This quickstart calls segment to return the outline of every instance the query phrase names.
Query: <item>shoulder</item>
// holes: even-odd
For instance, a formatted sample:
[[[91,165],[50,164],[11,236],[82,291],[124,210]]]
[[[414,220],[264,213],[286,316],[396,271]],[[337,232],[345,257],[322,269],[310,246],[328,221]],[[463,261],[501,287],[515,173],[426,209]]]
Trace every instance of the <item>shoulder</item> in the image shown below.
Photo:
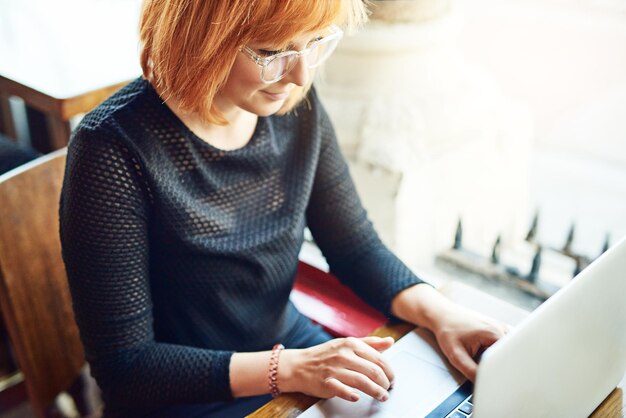
[[[79,190],[86,185],[95,190],[105,193],[111,190],[115,190],[114,194],[133,192],[138,196],[149,190],[148,184],[145,179],[145,168],[132,136],[132,129],[128,123],[122,123],[123,115],[129,113],[139,113],[135,110],[146,94],[148,82],[138,78],[114,94],[85,116],[73,132],[68,145],[64,189],[74,189]]]
[[[143,78],[139,77],[108,98],[83,118],[74,131],[71,142],[86,139],[117,139],[131,147],[135,147],[153,132],[159,131],[153,125],[160,120],[164,105],[163,101],[148,81]]]
[[[88,154],[114,153],[119,154],[122,150],[125,154],[129,146],[129,141],[125,132],[128,128],[119,123],[121,114],[132,112],[148,93],[150,87],[148,82],[142,78],[138,78],[130,83],[108,98],[84,117],[73,131],[68,147],[68,159],[84,158]]]
[[[130,111],[149,95],[151,88],[148,82],[144,78],[139,78],[131,82],[108,98],[93,110],[85,115],[77,127],[77,132],[82,129],[93,130],[103,129],[113,121],[121,114]]]
[[[140,123],[142,116],[146,114],[146,109],[150,106],[154,107],[154,103],[161,104],[160,99],[147,80],[140,77],[130,83],[108,98],[83,118],[74,131],[70,140],[69,149],[80,147],[96,148],[101,147],[133,147],[137,134],[137,127]]]

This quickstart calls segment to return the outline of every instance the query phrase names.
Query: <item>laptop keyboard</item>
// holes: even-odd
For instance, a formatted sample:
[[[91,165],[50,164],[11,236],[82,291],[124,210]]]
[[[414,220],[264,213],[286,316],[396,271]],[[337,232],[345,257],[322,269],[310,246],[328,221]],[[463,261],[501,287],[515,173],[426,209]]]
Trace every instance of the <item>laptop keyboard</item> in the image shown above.
[[[426,418],[465,418],[472,417],[473,411],[473,401],[472,403],[473,386],[471,382],[467,381],[453,393],[426,416]]]
[[[459,404],[451,413],[446,416],[446,418],[468,418],[473,416],[473,412],[472,395],[470,395]]]

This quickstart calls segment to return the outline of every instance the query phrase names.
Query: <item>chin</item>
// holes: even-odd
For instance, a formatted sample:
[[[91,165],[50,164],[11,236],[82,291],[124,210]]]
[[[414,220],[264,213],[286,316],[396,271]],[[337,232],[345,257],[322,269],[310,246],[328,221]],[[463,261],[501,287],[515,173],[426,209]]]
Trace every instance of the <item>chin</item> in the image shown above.
[[[276,114],[282,107],[284,102],[280,102],[282,103],[270,106],[259,106],[254,109],[251,109],[251,113],[253,113],[257,115],[257,116],[264,117],[270,116]]]
[[[276,109],[276,110],[264,112],[261,112],[257,113],[257,116],[264,117],[266,117],[274,115],[278,112],[279,109]]]

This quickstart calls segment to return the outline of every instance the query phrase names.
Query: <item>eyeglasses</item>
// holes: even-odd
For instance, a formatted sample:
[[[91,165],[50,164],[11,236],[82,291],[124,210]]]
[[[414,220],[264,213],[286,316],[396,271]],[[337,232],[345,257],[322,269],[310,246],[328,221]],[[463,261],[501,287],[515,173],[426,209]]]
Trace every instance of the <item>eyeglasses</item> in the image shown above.
[[[294,67],[300,57],[306,57],[306,61],[308,68],[315,68],[324,62],[332,53],[343,35],[343,31],[338,27],[334,25],[328,28],[329,34],[311,41],[306,48],[300,51],[295,51],[291,50],[274,53],[271,51],[266,52],[271,56],[261,56],[247,46],[242,46],[241,51],[250,57],[255,63],[261,67],[261,80],[266,83],[273,83],[278,81],[285,77]]]

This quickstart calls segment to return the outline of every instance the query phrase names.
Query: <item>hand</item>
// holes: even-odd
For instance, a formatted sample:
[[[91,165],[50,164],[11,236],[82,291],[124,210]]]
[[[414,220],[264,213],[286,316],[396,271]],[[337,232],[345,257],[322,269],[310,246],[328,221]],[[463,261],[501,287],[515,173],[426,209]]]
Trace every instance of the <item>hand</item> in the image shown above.
[[[337,396],[346,400],[355,402],[360,398],[355,389],[359,390],[381,401],[386,401],[388,397],[388,390],[394,377],[393,373],[389,365],[382,356],[381,352],[389,348],[394,342],[392,338],[367,337],[359,338],[350,337],[332,340],[307,349],[291,350],[284,350],[281,355],[278,371],[278,386],[282,392],[299,392],[320,398],[329,398]]]
[[[425,327],[433,332],[441,349],[452,365],[471,381],[475,381],[477,366],[474,358],[508,332],[509,326],[503,323],[479,314],[458,305],[449,300],[428,284],[419,284],[408,288],[398,293],[392,302],[392,312],[398,317],[419,326]]]
[[[458,306],[448,310],[439,317],[432,330],[442,351],[452,365],[471,381],[475,381],[477,369],[477,363],[475,358],[509,331],[510,327],[506,324]]]

